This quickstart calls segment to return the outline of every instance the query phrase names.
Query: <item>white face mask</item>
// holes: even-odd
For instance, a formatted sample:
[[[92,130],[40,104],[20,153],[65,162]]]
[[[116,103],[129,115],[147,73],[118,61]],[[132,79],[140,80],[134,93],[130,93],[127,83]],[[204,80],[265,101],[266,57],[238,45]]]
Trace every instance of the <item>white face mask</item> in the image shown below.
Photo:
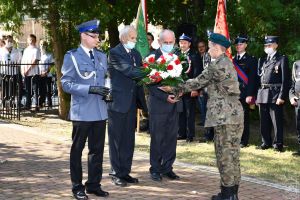
[[[275,51],[272,47],[266,47],[265,49],[264,47],[264,52],[269,55],[273,54]]]
[[[131,49],[130,50],[134,48],[136,43],[131,41],[129,41],[125,44],[124,45],[127,49]]]

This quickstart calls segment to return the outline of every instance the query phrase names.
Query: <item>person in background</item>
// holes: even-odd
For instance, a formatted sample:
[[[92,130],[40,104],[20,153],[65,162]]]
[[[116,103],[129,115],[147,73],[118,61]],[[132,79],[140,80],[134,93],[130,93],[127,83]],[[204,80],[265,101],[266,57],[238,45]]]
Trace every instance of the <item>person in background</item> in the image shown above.
[[[156,50],[156,48],[155,50],[152,46],[153,40],[154,42],[154,37],[152,33],[148,32],[147,33],[147,38],[149,47],[149,51],[150,53]]]
[[[45,104],[46,98],[47,96],[47,105],[50,109],[52,106],[52,75],[50,72],[51,66],[53,66],[54,62],[53,55],[47,51],[48,43],[44,40],[40,40],[40,45],[41,59],[39,63],[40,81],[40,86],[39,90],[40,96],[40,106],[44,106]]]
[[[186,139],[186,142],[191,142],[194,140],[195,134],[195,117],[196,101],[199,94],[197,90],[186,94],[182,96],[183,106],[183,110],[184,111],[179,114],[179,130],[177,139],[179,140]],[[176,53],[178,56],[183,55],[185,56],[187,60],[188,66],[186,73],[189,79],[197,77],[201,72],[202,72],[203,68],[201,68],[201,58],[200,60],[192,50],[191,51],[192,38],[187,35],[183,33],[179,38],[179,46],[180,50]]]
[[[289,91],[289,98],[291,105],[295,107],[296,121],[296,129],[298,144],[299,144],[298,151],[294,152],[293,155],[296,156],[300,156],[300,101],[299,103],[300,95],[300,59],[293,64],[292,73],[292,81],[293,79],[292,85]]]
[[[279,38],[278,36],[266,36],[264,44],[264,50],[267,56],[260,59],[258,65],[258,74],[260,77],[259,86],[256,103],[259,105],[260,121],[260,130],[262,138],[262,144],[258,148],[262,150],[268,149],[272,147],[272,144],[275,151],[283,152],[283,106],[285,101],[288,97],[290,84],[290,73],[288,63],[288,58],[277,51]],[[272,143],[271,135],[272,129],[273,124],[274,138]]]
[[[21,68],[21,73],[24,78],[26,94],[26,102],[25,109],[31,109],[31,105],[32,103],[31,99],[32,95],[32,91],[33,89],[33,93],[35,101],[34,100],[35,106],[35,111],[39,111],[39,92],[38,94],[39,87],[39,83],[40,79],[38,63],[40,60],[40,51],[36,45],[36,37],[34,34],[30,34],[27,39],[28,46],[24,50],[21,62],[22,63]]]
[[[200,125],[204,126],[205,124],[206,115],[207,111],[207,104],[208,98],[207,87],[200,89],[199,92],[198,100],[200,113]],[[207,67],[211,61],[211,58],[207,51],[207,45],[206,41],[202,40],[199,40],[197,44],[198,54],[198,58],[199,56],[201,61],[200,63],[201,67],[199,67],[203,69],[207,68]],[[214,131],[213,127],[205,127],[204,140],[204,142],[208,142],[213,140],[214,136]],[[199,142],[202,142],[201,138]]]
[[[240,96],[240,100],[242,104],[244,113],[244,129],[241,141],[241,149],[248,146],[250,131],[249,119],[250,105],[254,106],[258,88],[258,83],[257,85],[259,79],[257,73],[257,59],[246,52],[246,50],[248,43],[248,36],[239,34],[235,40],[235,47],[237,53],[234,58],[233,61],[236,66],[245,76],[238,76],[239,83],[239,87],[241,92]]]

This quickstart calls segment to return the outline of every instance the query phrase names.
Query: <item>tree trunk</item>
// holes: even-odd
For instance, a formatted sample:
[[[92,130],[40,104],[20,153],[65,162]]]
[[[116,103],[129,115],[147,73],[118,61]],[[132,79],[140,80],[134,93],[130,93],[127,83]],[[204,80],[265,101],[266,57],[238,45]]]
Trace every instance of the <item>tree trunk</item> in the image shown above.
[[[58,27],[62,27],[60,25],[60,16],[58,12],[58,9],[56,9],[55,4],[50,4],[49,7],[49,19],[50,25],[49,23],[50,36],[52,40],[55,62],[57,78],[58,97],[59,99],[59,117],[62,119],[66,120],[67,118],[70,106],[70,95],[66,94],[62,89],[61,82],[60,80],[62,75],[61,71],[62,63],[63,65],[64,49],[64,41],[61,35]]]
[[[108,27],[109,39],[110,47],[112,48],[116,46],[119,42],[118,26],[117,21],[113,19],[113,20],[110,21],[110,23],[108,23]]]

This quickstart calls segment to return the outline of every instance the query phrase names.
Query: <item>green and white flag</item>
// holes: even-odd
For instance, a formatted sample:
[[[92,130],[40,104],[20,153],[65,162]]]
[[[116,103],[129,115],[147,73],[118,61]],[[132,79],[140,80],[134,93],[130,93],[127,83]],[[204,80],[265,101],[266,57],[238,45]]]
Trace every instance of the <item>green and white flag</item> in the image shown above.
[[[143,58],[149,54],[149,46],[147,38],[147,21],[146,6],[146,2],[145,0],[141,0],[141,2],[138,9],[136,21],[137,37],[137,42],[135,47],[140,53]]]

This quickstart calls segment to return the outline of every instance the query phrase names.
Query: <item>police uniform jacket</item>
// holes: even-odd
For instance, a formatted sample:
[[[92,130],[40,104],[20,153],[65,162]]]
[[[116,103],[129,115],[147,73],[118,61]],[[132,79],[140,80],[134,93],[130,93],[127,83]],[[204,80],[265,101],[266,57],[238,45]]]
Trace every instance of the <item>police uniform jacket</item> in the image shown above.
[[[287,57],[276,52],[272,59],[267,61],[266,57],[259,60],[258,67],[258,74],[260,77],[259,91],[258,89],[257,99],[256,103],[275,103],[278,98],[285,100],[288,96],[290,81],[290,76],[288,64],[288,59]]]
[[[143,87],[137,84],[141,77],[141,71],[140,69],[142,65],[142,58],[138,51],[134,49],[131,50],[131,56],[126,50],[124,46],[120,43],[115,47],[110,50],[109,61],[109,71],[111,78],[111,84],[112,90],[113,102],[108,104],[108,109],[117,112],[123,113],[127,113],[131,107],[132,103],[136,104],[138,108],[142,109],[147,111],[147,107],[144,92]]]
[[[293,65],[292,72],[292,85],[289,91],[289,99],[296,98],[300,98],[300,60],[296,61]]]
[[[259,79],[257,73],[257,59],[247,53],[245,53],[238,61],[236,57],[235,56],[234,61],[248,77],[248,84],[244,83],[244,81],[239,78],[238,77],[239,83],[239,87],[241,92],[240,97],[240,99],[244,99],[248,96],[255,96],[256,98],[258,87],[258,83]]]
[[[69,51],[65,54],[62,69],[61,68],[62,75],[61,82],[63,90],[71,95],[71,103],[69,116],[71,121],[96,121],[103,120],[107,119],[107,107],[106,102],[102,100],[102,96],[95,94],[89,94],[89,86],[104,86],[104,77],[107,70],[107,59],[106,55],[97,49],[93,49],[95,64],[91,59],[84,51],[81,46],[79,48]],[[78,73],[71,58],[71,53],[75,57],[79,70],[80,74],[85,77],[94,72],[97,74],[86,80],[82,78]]]
[[[207,104],[207,111],[205,123],[205,127],[212,127],[221,125],[234,124],[243,124],[243,109],[241,104],[239,98],[240,93],[238,80],[237,75],[232,63],[226,55],[223,54],[215,60],[210,63],[202,72],[198,77],[189,80],[185,83],[180,85],[176,88],[173,88],[173,92],[176,93],[184,92],[184,93],[201,88],[206,87],[209,95],[209,98]]]
[[[149,113],[158,114],[164,114],[170,112],[174,112],[174,111],[178,112],[182,112],[183,111],[183,107],[182,100],[178,101],[178,102],[173,104],[168,102],[167,99],[169,94],[159,89],[158,87],[163,86],[160,84],[152,84],[154,85],[149,85],[149,99],[148,97],[149,105]],[[155,55],[155,59],[158,59],[162,54],[162,52],[159,47],[154,53]]]

